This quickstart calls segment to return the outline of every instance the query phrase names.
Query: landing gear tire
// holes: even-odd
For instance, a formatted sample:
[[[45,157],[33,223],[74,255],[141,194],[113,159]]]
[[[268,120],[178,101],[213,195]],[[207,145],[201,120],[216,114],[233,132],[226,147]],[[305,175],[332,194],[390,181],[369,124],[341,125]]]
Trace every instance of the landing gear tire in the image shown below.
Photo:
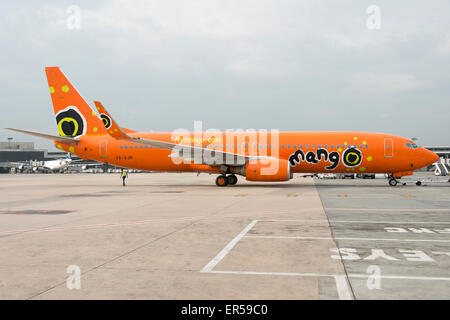
[[[216,185],[220,187],[224,187],[228,185],[228,181],[227,177],[223,175],[219,175],[216,179]]]
[[[238,178],[234,175],[229,175],[228,177],[227,175],[228,184],[230,185],[234,185],[238,182]]]
[[[389,179],[389,185],[394,187],[395,186],[397,185],[397,180],[393,178]]]
[[[422,182],[421,181],[417,181],[416,184],[417,186],[421,186]]]

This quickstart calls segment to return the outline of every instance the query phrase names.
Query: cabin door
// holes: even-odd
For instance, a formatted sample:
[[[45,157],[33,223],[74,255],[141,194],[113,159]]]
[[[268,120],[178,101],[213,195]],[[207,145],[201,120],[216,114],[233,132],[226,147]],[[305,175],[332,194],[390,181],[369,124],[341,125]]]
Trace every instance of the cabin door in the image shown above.
[[[393,147],[393,139],[391,138],[385,138],[384,141],[384,157],[387,158],[391,158],[394,156]]]
[[[106,158],[107,156],[107,144],[108,140],[100,140],[99,143],[99,153],[100,157]]]

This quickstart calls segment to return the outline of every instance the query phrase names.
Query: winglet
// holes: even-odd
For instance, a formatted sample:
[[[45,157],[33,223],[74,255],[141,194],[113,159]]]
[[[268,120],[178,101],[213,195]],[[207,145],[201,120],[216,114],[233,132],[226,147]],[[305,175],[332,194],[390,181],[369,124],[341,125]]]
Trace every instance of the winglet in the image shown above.
[[[94,101],[95,106],[96,106],[102,120],[105,126],[105,127],[110,135],[111,136],[116,139],[127,140],[133,139],[135,138],[131,137],[124,132],[117,123],[107,111],[102,104],[98,101]]]

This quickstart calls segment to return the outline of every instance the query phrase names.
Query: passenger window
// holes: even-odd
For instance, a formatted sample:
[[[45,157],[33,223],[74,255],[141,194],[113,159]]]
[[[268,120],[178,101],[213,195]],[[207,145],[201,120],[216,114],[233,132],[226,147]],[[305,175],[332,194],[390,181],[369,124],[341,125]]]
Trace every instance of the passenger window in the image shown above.
[[[315,144],[311,145],[311,149],[315,149],[315,145],[313,145]]]
[[[334,145],[330,145],[330,149],[334,149]]]
[[[287,148],[290,149],[290,147],[292,146],[288,145]]]
[[[282,145],[282,149],[286,148],[284,147],[286,146]]]
[[[120,149],[123,149],[123,147],[124,146],[120,145]]]
[[[323,147],[320,145],[318,145],[318,149],[321,149]]]
[[[306,146],[305,144],[305,149],[308,149],[309,147],[308,143]]]

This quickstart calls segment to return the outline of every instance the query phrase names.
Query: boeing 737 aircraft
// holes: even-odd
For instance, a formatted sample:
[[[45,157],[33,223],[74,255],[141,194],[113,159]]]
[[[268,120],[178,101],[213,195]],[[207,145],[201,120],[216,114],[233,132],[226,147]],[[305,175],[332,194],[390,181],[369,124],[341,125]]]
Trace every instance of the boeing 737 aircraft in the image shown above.
[[[11,130],[47,139],[53,140],[57,148],[74,154],[83,159],[89,159],[122,167],[144,170],[174,172],[203,172],[217,174],[216,184],[220,186],[235,185],[239,175],[250,181],[289,181],[295,173],[388,173],[390,186],[395,186],[402,176],[411,175],[413,171],[432,164],[440,159],[436,154],[426,149],[418,147],[412,140],[388,134],[360,132],[280,132],[276,131],[196,132],[150,133],[138,132],[120,127],[99,101],[95,102],[96,112],[84,100],[58,67],[46,67],[46,72],[58,130],[59,136],[9,128]]]

